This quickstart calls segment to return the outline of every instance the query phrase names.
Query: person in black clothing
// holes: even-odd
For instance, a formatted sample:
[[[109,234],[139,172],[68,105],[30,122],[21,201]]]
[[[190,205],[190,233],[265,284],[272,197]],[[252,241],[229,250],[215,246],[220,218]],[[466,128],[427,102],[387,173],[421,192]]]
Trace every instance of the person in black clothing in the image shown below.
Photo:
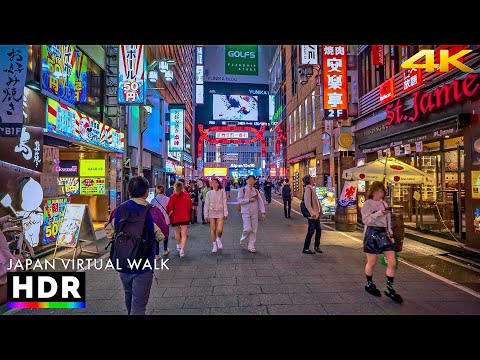
[[[168,198],[169,197],[173,194],[174,190],[174,187],[175,181],[176,180],[172,179],[170,181],[170,187],[166,190],[165,194]]]
[[[282,197],[284,206],[284,210],[285,218],[291,218],[291,211],[292,193],[288,178],[285,178],[285,183],[282,189]],[[287,212],[287,208],[288,206],[288,210]]]
[[[255,178],[255,182],[256,181],[254,185],[254,187],[258,192],[260,189],[260,183],[258,178]]]
[[[199,199],[199,190],[196,182],[191,182],[189,190],[189,193],[192,200],[191,221],[192,225],[197,223],[197,210]]]
[[[273,184],[270,177],[267,177],[267,178],[264,184],[264,191],[267,204],[270,204],[272,199],[271,197]]]

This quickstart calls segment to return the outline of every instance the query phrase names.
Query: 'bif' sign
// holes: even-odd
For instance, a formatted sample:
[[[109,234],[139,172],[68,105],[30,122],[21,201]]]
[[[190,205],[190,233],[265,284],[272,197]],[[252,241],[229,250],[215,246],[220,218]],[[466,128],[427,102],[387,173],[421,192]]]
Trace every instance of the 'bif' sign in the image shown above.
[[[7,306],[10,308],[85,308],[85,272],[21,272],[17,273],[13,272],[7,272]]]

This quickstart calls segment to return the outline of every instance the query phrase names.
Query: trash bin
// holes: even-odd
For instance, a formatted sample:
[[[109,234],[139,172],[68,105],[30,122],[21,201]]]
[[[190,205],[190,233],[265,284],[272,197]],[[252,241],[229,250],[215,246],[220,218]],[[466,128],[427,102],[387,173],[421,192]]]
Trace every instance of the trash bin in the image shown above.
[[[393,235],[394,241],[395,239],[394,250],[398,252],[402,251],[403,247],[403,241],[405,237],[405,231],[403,217],[403,207],[394,207],[391,216],[391,224]]]
[[[352,232],[356,232],[357,214],[357,205],[350,205],[352,206],[343,207],[337,206],[335,216],[335,229],[339,231]]]

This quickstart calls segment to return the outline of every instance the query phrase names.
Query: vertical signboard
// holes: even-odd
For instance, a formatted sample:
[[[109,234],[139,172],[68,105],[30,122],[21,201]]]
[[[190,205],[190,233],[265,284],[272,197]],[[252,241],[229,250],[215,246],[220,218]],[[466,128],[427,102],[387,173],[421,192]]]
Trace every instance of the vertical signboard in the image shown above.
[[[120,45],[119,54],[119,74],[118,79],[119,83],[118,90],[118,104],[137,104],[144,103],[145,97],[145,68],[144,45]]]
[[[419,86],[423,83],[422,74],[422,70],[420,69],[406,69],[403,74],[404,75],[403,80],[403,90],[405,91],[409,91]]]
[[[347,45],[325,45],[322,47],[323,63],[323,99],[325,114],[325,118],[332,119],[346,118],[348,106],[347,89]]]
[[[169,104],[170,118],[170,134],[169,151],[184,151],[185,120],[185,104]]]
[[[301,45],[301,64],[304,65],[317,65],[318,63],[318,46],[316,45]]]
[[[56,240],[65,212],[67,204],[71,201],[67,198],[60,198],[58,199],[49,199],[44,201],[43,224],[43,244],[46,244]]]
[[[382,45],[373,45],[371,46],[372,50],[372,62],[374,66],[379,66],[384,65],[384,46]]]
[[[30,127],[24,126],[21,130],[20,138],[13,138],[13,137],[2,139],[1,141],[0,160],[19,166],[40,172],[42,172],[43,146],[43,128],[35,127]]]
[[[27,71],[28,45],[2,45],[0,48],[0,136],[19,137],[24,119],[23,112],[23,97]]]
[[[248,75],[258,75],[258,45],[225,45],[225,74]]]

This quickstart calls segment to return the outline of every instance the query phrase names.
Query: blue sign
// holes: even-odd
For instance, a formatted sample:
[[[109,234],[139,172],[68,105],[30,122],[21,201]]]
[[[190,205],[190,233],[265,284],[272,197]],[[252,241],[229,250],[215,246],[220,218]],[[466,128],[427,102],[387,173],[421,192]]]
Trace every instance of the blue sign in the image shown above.
[[[28,45],[5,45],[0,47],[0,136],[20,136],[22,126],[24,117],[23,114],[23,97],[27,71]]]

